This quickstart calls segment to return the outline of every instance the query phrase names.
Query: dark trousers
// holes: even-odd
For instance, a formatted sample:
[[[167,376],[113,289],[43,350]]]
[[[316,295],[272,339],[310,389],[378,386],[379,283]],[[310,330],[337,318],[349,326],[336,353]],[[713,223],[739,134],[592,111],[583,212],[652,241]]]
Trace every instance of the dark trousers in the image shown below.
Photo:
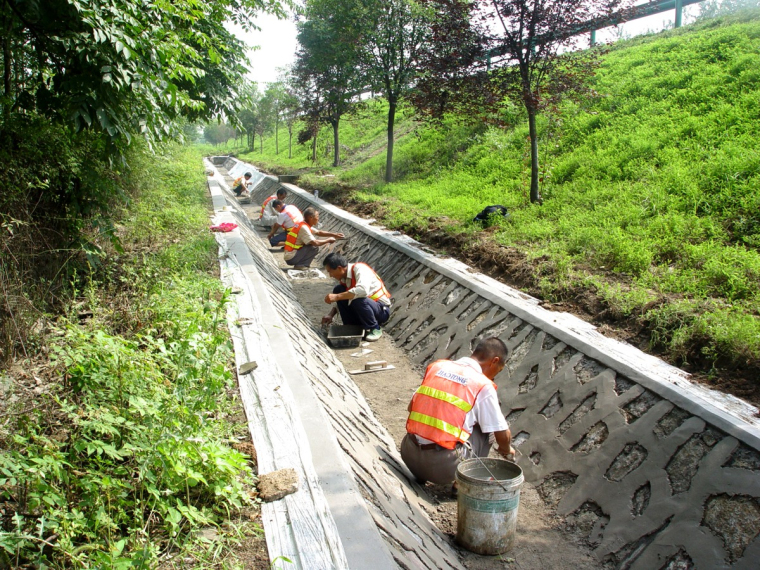
[[[237,185],[237,186],[233,188],[233,192],[237,195],[235,196],[240,196],[245,190],[244,186],[240,185]]]
[[[464,451],[459,444],[457,449],[451,450],[438,446],[426,445],[424,449],[418,444],[415,436],[407,433],[402,441],[400,451],[402,459],[412,473],[419,482],[430,481],[436,484],[451,484],[455,479],[456,468],[463,459]],[[476,455],[480,457],[487,457],[490,451],[489,434],[484,434],[476,423],[469,440]]]
[[[309,245],[305,245],[298,250],[297,250],[293,258],[284,261],[287,265],[298,266],[304,266],[308,267],[316,256],[319,250],[318,246]]]
[[[381,325],[388,321],[390,314],[389,307],[378,302],[365,297],[366,298],[356,298],[350,301],[345,300],[341,301],[337,301],[337,307],[344,325],[358,325],[367,330],[379,329]],[[346,285],[338,284],[333,290],[334,295],[347,291]]]
[[[281,231],[269,239],[270,246],[275,246],[281,244],[285,242],[287,237],[287,231]]]

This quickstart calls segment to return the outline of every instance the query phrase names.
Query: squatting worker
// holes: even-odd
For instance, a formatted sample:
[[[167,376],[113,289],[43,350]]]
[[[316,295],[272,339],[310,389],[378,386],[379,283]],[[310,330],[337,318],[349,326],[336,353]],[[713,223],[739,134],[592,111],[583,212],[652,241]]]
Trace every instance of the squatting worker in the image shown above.
[[[241,196],[245,192],[249,194],[253,187],[252,172],[246,172],[243,176],[238,178],[234,180],[232,189],[236,196]]]
[[[318,248],[344,238],[344,234],[323,231],[316,228],[319,221],[319,212],[312,206],[303,211],[304,221],[297,223],[288,230],[284,246],[284,259],[286,264],[295,266],[295,269],[302,270],[308,269],[311,263],[318,252]],[[319,241],[315,236],[327,238]]]
[[[365,340],[372,342],[378,340],[382,335],[381,326],[388,321],[390,315],[391,297],[383,282],[377,274],[369,265],[362,263],[348,263],[339,253],[331,253],[325,257],[323,264],[326,271],[329,275],[339,281],[332,294],[327,294],[324,301],[328,304],[337,303],[322,320],[322,324],[330,324],[339,310],[344,325],[360,325],[365,331]]]
[[[286,205],[280,200],[275,199],[271,202],[273,210],[278,214],[276,221],[268,235],[270,245],[275,246],[284,242],[287,236],[287,230],[291,229],[295,224],[304,221],[301,211],[295,206],[290,204]],[[284,231],[277,233],[281,227]]]
[[[272,204],[276,199],[283,203],[288,192],[283,188],[279,188],[276,193],[266,198],[263,202],[259,219],[255,221],[255,225],[269,229],[277,222],[278,213],[273,209]]]
[[[457,465],[467,457],[464,442],[469,442],[475,454],[481,457],[488,456],[491,446],[489,434],[493,434],[498,452],[505,457],[512,457],[511,436],[508,425],[499,405],[494,378],[504,368],[508,352],[504,343],[499,338],[491,337],[480,341],[471,356],[454,361],[438,359],[428,366],[422,384],[413,396],[408,408],[407,433],[401,442],[401,457],[414,476],[421,482],[430,481],[436,484],[450,484],[454,481]]]

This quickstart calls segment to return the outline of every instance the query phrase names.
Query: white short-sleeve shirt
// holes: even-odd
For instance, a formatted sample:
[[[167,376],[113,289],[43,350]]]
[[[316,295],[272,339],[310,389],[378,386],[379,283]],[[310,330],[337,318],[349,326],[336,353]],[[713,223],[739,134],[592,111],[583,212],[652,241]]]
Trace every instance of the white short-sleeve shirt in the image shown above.
[[[482,432],[486,434],[507,430],[509,426],[500,407],[496,390],[490,383],[481,389],[477,396],[472,409],[466,414],[463,427],[470,434],[475,425],[479,425]],[[477,361],[469,357],[457,359],[455,362],[472,368],[482,374],[482,369]],[[416,436],[421,444],[434,443],[424,437]]]

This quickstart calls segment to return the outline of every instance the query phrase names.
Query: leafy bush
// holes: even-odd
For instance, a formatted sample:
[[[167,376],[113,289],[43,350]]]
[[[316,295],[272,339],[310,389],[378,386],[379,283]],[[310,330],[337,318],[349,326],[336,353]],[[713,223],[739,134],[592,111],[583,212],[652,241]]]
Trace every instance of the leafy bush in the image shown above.
[[[215,271],[215,243],[206,230],[204,180],[198,154],[174,149],[160,169],[145,158],[146,175],[135,178],[140,197],[125,214],[121,231],[125,253],[110,252],[82,281],[87,285],[73,294],[78,301],[68,317],[58,318],[47,340],[50,376],[36,404],[14,412],[11,423],[0,432],[0,500],[5,506],[0,535],[0,567],[154,567],[161,556],[192,547],[194,528],[217,524],[232,511],[250,503],[249,491],[254,479],[245,457],[227,445],[236,428],[226,419],[232,402],[228,392],[235,383],[230,369],[231,347],[224,320],[227,294],[210,272]]]

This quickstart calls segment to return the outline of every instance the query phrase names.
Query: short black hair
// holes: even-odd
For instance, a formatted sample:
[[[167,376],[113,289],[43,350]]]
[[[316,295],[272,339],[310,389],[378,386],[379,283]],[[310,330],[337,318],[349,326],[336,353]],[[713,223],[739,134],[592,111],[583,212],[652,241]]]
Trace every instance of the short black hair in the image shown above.
[[[287,190],[286,192],[285,188],[281,188],[277,190],[276,194],[279,198],[279,196],[285,197],[287,194]]]
[[[252,173],[250,172],[246,172],[244,175],[245,177],[250,178],[252,175]]]
[[[508,349],[504,342],[496,337],[489,337],[479,341],[472,354],[475,357],[479,360],[490,360],[495,357],[499,357],[502,362],[506,362],[508,355]]]
[[[280,206],[285,204],[284,203],[284,202],[276,199],[272,201],[272,208],[275,209]]]
[[[323,267],[328,267],[333,270],[337,269],[339,267],[347,267],[347,262],[345,258],[338,253],[334,252],[327,255],[324,259],[323,263]]]
[[[312,217],[316,215],[318,213],[317,212],[316,208],[312,207],[307,207],[303,212],[303,216],[304,218],[308,217]]]

